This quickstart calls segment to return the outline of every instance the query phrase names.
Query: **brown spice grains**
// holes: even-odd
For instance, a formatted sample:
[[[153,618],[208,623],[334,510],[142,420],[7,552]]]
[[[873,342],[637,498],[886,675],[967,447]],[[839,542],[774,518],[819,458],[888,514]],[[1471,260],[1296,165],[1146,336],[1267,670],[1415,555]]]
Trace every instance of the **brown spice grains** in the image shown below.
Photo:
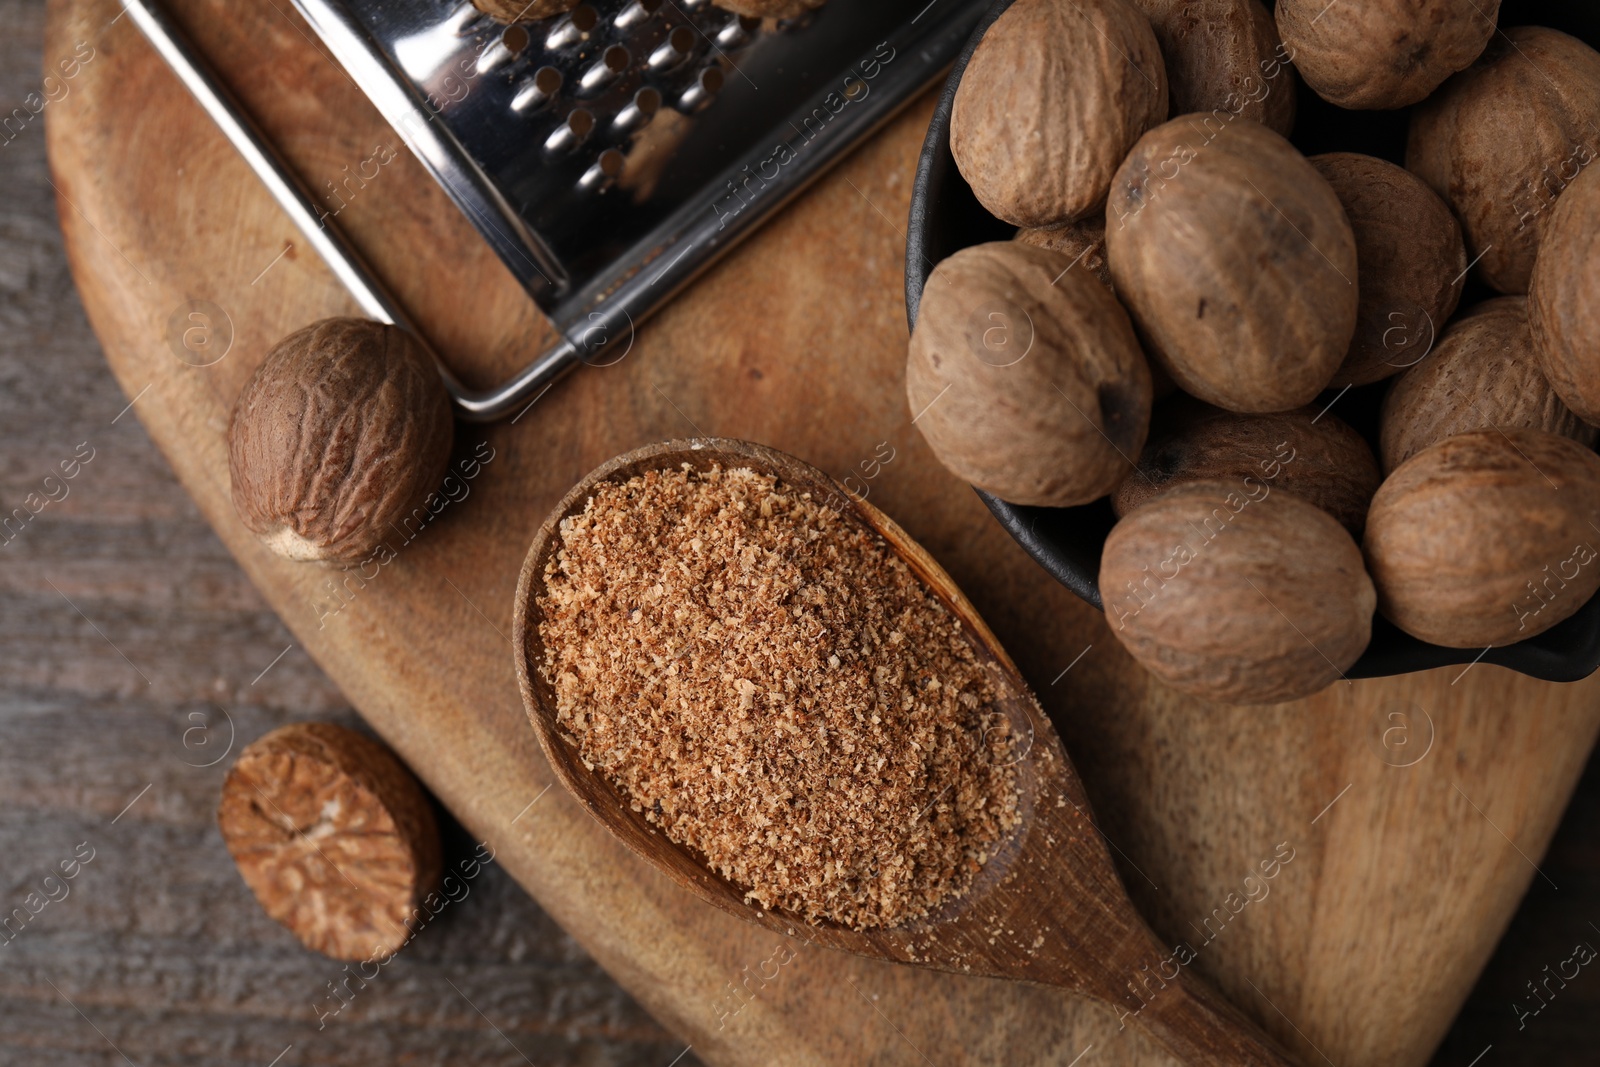
[[[768,476],[745,468],[696,472],[686,466],[598,485],[583,511],[561,522],[561,546],[546,565],[540,631],[560,722],[590,768],[602,770],[674,842],[691,848],[762,907],[860,928],[900,925],[964,893],[998,841],[1019,819],[1010,730],[994,699],[1004,677],[977,660],[954,618],[876,532]]]

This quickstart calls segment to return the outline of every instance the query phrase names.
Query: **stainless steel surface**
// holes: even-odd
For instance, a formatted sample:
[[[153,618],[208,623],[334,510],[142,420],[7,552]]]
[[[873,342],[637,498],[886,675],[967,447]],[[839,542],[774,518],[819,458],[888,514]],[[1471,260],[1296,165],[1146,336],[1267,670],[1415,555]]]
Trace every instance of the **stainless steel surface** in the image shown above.
[[[563,339],[506,382],[490,390],[468,391],[439,363],[461,418],[484,422],[512,413],[576,363],[607,364],[626,354],[639,323],[937,78],[960,49],[987,0],[833,0],[817,12],[786,23],[739,18],[704,0],[590,0],[563,17],[506,26],[459,0],[294,0],[342,64],[551,319]],[[151,0],[129,0],[136,21],[369,315],[412,328],[351,247]]]
[[[127,0],[128,15],[240,154],[307,240],[371,319],[407,329],[432,351],[425,337],[411,323],[401,307],[378,282],[355,249],[267,141],[228,91],[218,82],[181,31],[152,0]],[[483,407],[498,391],[479,395],[465,389],[435,353],[434,360],[454,400],[465,410]]]
[[[404,324],[404,320],[396,304],[376,285],[356,252],[335,226],[322,224],[323,212],[298,178],[282,164],[277,155],[233,98],[211,74],[182,33],[151,0],[128,0],[126,8],[132,21],[139,28],[300,229],[306,239],[326,261],[369,316],[385,323]]]

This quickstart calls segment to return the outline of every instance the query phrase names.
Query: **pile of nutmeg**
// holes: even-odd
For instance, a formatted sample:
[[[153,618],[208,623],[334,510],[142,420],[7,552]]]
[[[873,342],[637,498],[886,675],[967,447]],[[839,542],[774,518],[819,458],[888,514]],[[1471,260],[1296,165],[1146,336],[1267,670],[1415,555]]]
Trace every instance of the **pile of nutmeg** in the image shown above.
[[[1600,459],[1592,449],[1600,419],[1600,174],[1600,52],[1546,27],[1497,28],[1499,0],[1279,0],[1273,14],[1258,0],[1016,0],[989,28],[963,73],[951,115],[950,146],[958,168],[988,212],[1020,228],[1014,240],[969,247],[937,265],[926,285],[908,355],[907,390],[916,423],[943,464],[978,487],[1014,504],[1070,507],[1109,497],[1118,520],[1105,544],[1098,582],[1110,629],[1139,662],[1177,689],[1235,703],[1270,703],[1309,695],[1341,677],[1368,646],[1375,608],[1405,632],[1441,646],[1486,648],[1525,640],[1572,616],[1600,585]],[[1286,138],[1294,119],[1297,80],[1342,109],[1411,109],[1404,166],[1345,151],[1306,158]],[[1372,442],[1339,418],[1347,389],[1386,390]],[[1457,310],[1471,275],[1499,296]]]

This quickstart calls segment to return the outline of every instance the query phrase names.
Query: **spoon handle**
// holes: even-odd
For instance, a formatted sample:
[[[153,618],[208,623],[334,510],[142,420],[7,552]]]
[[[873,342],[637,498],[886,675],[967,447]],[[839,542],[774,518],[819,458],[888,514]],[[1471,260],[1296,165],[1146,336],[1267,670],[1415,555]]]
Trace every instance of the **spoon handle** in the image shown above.
[[[1185,969],[1135,1011],[1119,1005],[1113,1007],[1123,1023],[1134,1022],[1185,1064],[1197,1067],[1292,1067],[1297,1062],[1268,1035],[1205,982]]]

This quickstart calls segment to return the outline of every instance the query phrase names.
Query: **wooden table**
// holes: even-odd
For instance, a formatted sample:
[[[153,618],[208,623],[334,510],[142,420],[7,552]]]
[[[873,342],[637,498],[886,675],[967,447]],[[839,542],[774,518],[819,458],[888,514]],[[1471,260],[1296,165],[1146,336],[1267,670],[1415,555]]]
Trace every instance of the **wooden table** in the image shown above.
[[[8,513],[83,441],[95,452],[60,500],[0,546],[0,909],[16,908],[83,841],[95,851],[62,900],[49,904],[0,950],[0,1063],[42,1067],[103,1065],[151,1064],[264,1067],[293,1043],[278,1065],[402,1065],[585,1065],[664,1067],[683,1049],[501,870],[494,867],[320,1033],[313,1006],[343,974],[339,965],[309,953],[261,912],[231,864],[215,828],[214,809],[227,759],[212,767],[232,727],[246,740],[294,718],[327,718],[359,726],[347,702],[265,604],[175,480],[110,376],[81,310],[62,248],[38,119],[0,148],[0,511]],[[42,0],[0,0],[0,101],[7,112],[39,87]],[[468,856],[474,844],[452,820],[449,851]]]
[[[5,908],[17,905],[82,841],[96,850],[66,899],[48,905],[0,955],[0,1048],[27,1064],[124,1063],[218,1064],[415,1062],[669,1064],[682,1051],[498,870],[484,875],[470,897],[319,1032],[313,1005],[342,971],[307,953],[257,911],[222,851],[210,818],[225,759],[210,768],[231,732],[250,738],[291,717],[352,717],[343,699],[264,604],[176,483],[107,373],[71,289],[57,234],[38,118],[0,149],[0,505],[3,513],[43,485],[44,475],[86,441],[95,451],[62,500],[51,504],[0,549],[0,848]],[[1600,806],[1600,769],[1592,768],[1527,900],[1437,1062],[1466,1065],[1492,1044],[1482,1063],[1590,1063],[1588,1023],[1600,986],[1586,971],[1519,1033],[1510,1004],[1525,982],[1569,955],[1573,941],[1600,938],[1600,858],[1584,839]],[[36,88],[43,5],[36,0],[0,0],[0,101],[8,107]],[[863,1008],[861,1027],[893,1025]],[[458,827],[452,847],[471,847]]]

